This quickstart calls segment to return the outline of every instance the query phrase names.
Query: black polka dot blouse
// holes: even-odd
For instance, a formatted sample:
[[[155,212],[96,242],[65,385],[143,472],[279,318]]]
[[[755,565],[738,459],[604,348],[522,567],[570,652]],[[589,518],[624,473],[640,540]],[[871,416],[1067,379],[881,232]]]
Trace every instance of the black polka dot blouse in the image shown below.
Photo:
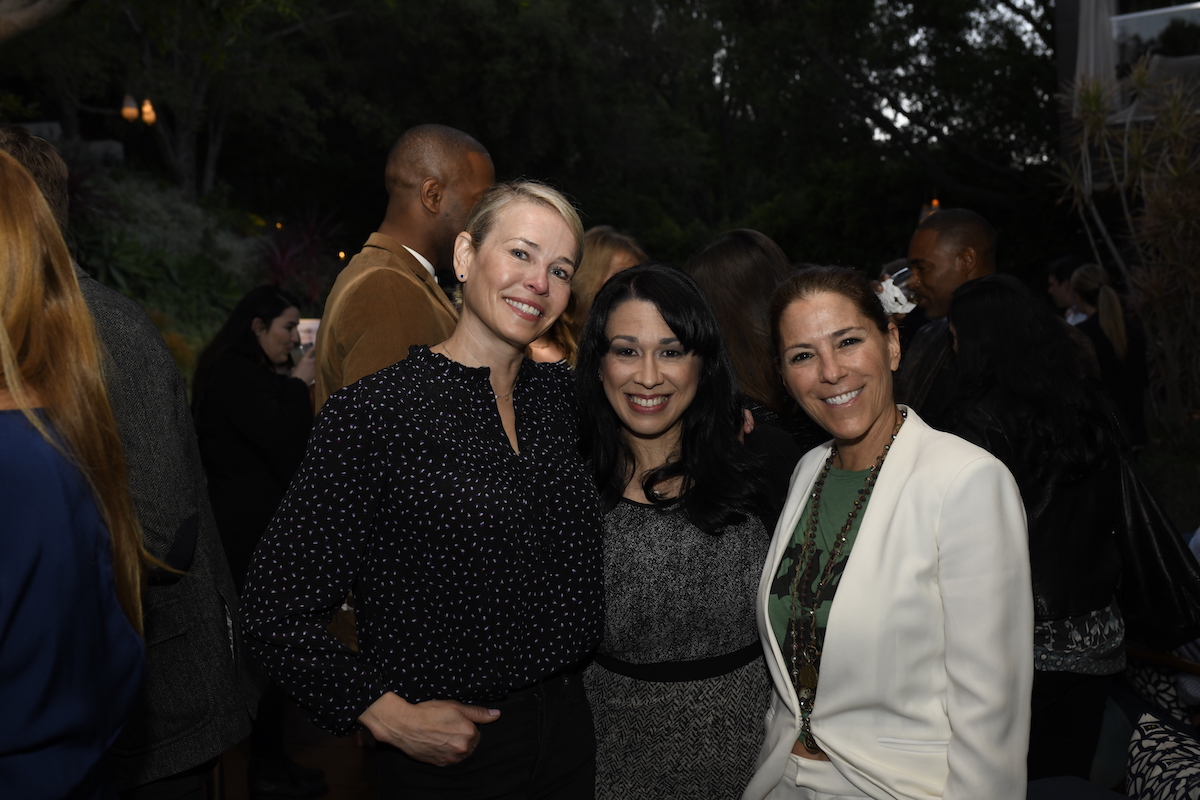
[[[320,412],[301,468],[254,556],[243,600],[244,626],[252,652],[272,677],[327,730],[341,736],[359,727],[356,718],[389,689],[412,703],[439,698],[486,704],[580,662],[597,646],[602,634],[601,520],[595,489],[578,452],[576,400],[567,368],[524,360],[513,393],[520,455],[513,451],[502,426],[486,368],[468,368],[416,346],[405,359],[334,394]],[[336,640],[325,625],[350,591],[354,592],[359,653]]]

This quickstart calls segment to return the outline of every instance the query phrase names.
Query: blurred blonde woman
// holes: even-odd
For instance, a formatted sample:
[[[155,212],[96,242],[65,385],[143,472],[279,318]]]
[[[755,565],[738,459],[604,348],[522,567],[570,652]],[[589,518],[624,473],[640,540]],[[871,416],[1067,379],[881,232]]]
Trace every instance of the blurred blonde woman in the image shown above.
[[[573,279],[571,297],[566,310],[545,335],[529,346],[529,357],[536,361],[551,363],[562,361],[574,369],[578,351],[578,340],[583,331],[595,296],[603,285],[617,273],[646,261],[648,257],[633,238],[617,232],[610,226],[596,226],[586,231],[584,253],[578,272]]]
[[[1086,318],[1077,324],[1078,330],[1088,336],[1092,342],[1100,369],[1101,383],[1117,406],[1130,441],[1136,446],[1147,442],[1143,403],[1148,380],[1144,339],[1136,326],[1127,325],[1124,309],[1119,295],[1111,285],[1108,274],[1103,267],[1095,264],[1084,264],[1071,273],[1071,288],[1074,305]]]
[[[621,271],[646,261],[648,256],[633,238],[618,232],[609,225],[594,226],[585,233],[583,258],[578,273],[572,284],[572,296],[575,307],[570,310],[572,327],[576,338],[581,334],[588,318],[594,298],[602,286],[614,275]]]
[[[100,798],[113,793],[101,765],[102,756],[117,736],[140,688],[143,666],[141,590],[146,556],[127,486],[123,451],[101,378],[101,356],[95,333],[55,219],[32,178],[15,160],[0,151],[0,337],[0,574],[0,700],[0,770],[6,796]]]

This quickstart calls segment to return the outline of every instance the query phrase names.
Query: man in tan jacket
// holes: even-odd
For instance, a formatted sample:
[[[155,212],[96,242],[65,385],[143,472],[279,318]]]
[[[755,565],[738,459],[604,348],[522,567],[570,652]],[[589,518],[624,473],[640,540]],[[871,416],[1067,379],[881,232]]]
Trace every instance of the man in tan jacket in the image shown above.
[[[405,358],[411,345],[433,345],[447,338],[455,327],[458,314],[435,279],[438,269],[452,269],[452,246],[479,197],[494,182],[494,170],[489,154],[475,139],[460,131],[442,125],[421,125],[404,133],[391,148],[384,176],[389,199],[385,220],[338,277],[330,293],[316,340],[316,404],[318,408],[337,390]]]

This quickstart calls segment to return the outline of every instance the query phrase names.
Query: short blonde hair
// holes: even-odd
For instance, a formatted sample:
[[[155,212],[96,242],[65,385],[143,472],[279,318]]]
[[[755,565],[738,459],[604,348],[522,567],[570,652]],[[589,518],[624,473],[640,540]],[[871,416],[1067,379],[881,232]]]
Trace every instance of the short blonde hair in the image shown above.
[[[581,220],[574,206],[562,193],[543,183],[530,180],[496,183],[486,191],[476,204],[466,224],[466,231],[471,237],[473,248],[478,251],[493,228],[500,211],[515,202],[527,202],[543,206],[557,213],[569,227],[576,241],[574,265],[578,271],[584,247],[584,232]]]

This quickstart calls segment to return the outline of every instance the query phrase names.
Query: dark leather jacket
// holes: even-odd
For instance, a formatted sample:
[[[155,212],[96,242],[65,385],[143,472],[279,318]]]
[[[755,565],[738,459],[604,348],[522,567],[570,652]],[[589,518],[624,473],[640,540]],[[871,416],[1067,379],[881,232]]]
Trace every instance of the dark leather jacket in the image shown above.
[[[931,419],[926,406],[926,401],[936,381],[944,370],[951,369],[953,358],[953,342],[947,319],[943,318],[930,321],[916,332],[907,351],[903,353],[897,378],[896,399],[912,408],[934,427],[940,427],[937,419]]]
[[[988,450],[1007,465],[1017,480],[1028,515],[1029,542],[1036,620],[1045,621],[1081,614],[1107,606],[1113,601],[1120,575],[1121,563],[1114,531],[1123,522],[1119,464],[1115,451],[1103,466],[1079,477],[1068,477],[1049,467],[1034,474],[1020,467],[1023,449],[1032,446],[1020,431],[1006,431],[994,402],[984,399],[962,410],[952,432]]]

